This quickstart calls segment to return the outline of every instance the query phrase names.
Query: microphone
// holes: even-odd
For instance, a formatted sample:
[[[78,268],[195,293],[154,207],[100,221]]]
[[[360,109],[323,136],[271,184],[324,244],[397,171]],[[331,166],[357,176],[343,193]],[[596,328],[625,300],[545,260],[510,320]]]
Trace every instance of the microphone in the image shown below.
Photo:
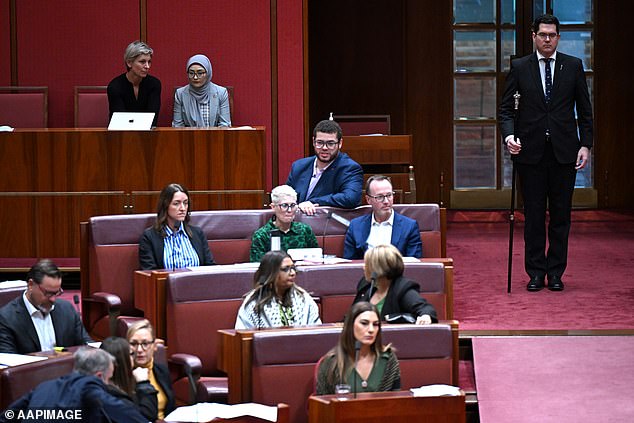
[[[80,302],[79,295],[75,294],[73,297],[73,302],[75,306],[77,313],[81,315],[80,307],[79,306]]]
[[[324,226],[322,237],[322,262],[325,262],[325,254],[326,240],[325,238],[330,220],[331,220],[334,213],[332,211],[328,211],[327,214],[326,218],[326,222]]]
[[[175,242],[172,242],[172,258],[173,262],[172,265],[172,271],[176,270],[176,246]],[[174,223],[174,228],[172,237],[174,237],[176,233],[179,229],[181,225],[181,221],[177,220]]]
[[[359,340],[355,340],[355,355],[354,370],[356,371],[357,366],[359,357],[359,352],[361,347],[361,343]],[[354,378],[354,397],[356,400],[357,396],[357,388],[358,372],[357,374]]]
[[[373,293],[373,290],[376,282],[377,274],[377,273],[373,271],[371,275],[371,281],[368,294],[367,295],[367,301],[370,302],[371,297]]]

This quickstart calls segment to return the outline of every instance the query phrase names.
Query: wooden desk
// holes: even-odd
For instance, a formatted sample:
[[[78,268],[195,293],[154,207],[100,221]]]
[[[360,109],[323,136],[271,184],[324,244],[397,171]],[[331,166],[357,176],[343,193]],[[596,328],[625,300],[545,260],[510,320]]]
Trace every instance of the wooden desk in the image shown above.
[[[21,130],[0,133],[0,217],[19,230],[19,236],[12,230],[1,231],[0,240],[0,257],[79,257],[79,223],[92,216],[124,213],[155,212],[157,193],[169,182],[179,182],[192,192],[195,210],[262,208],[262,197],[266,189],[265,174],[266,160],[264,127],[259,127],[254,130],[162,128],[150,131],[108,131],[104,129],[53,129]]]
[[[459,396],[426,397],[415,397],[408,391],[394,392],[366,393],[358,394],[357,399],[351,398],[342,401],[334,395],[320,396],[310,396],[309,401],[309,423],[435,423],[465,423],[465,399],[464,394]]]

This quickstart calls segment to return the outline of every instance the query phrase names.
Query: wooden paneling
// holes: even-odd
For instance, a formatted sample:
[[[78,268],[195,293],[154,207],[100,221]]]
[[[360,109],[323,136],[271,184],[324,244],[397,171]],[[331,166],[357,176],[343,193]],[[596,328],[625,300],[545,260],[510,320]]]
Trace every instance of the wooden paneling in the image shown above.
[[[79,222],[96,215],[154,211],[158,192],[168,183],[177,182],[198,193],[195,198],[198,209],[218,208],[223,209],[260,208],[265,187],[264,130],[224,130],[220,129],[198,130],[167,128],[148,132],[125,132],[87,129],[18,131],[11,133],[0,133],[0,218],[9,223],[8,228],[0,234],[0,257],[79,257]],[[204,193],[210,190],[252,190],[246,193]],[[153,191],[155,193],[132,195],[137,191]],[[135,207],[138,196],[139,208]]]
[[[631,21],[634,14],[634,3],[627,0],[616,0],[610,2],[596,1],[595,40],[594,52],[595,56],[594,66],[595,72],[595,147],[592,151],[595,162],[594,174],[596,187],[598,191],[598,203],[600,208],[634,208],[634,186],[631,182],[632,176],[631,152],[633,127],[631,102],[634,97],[634,85],[631,81],[631,66],[627,65],[631,45],[633,25]]]
[[[11,49],[10,36],[11,32],[10,9],[10,0],[0,2],[0,86],[7,86],[11,85]]]

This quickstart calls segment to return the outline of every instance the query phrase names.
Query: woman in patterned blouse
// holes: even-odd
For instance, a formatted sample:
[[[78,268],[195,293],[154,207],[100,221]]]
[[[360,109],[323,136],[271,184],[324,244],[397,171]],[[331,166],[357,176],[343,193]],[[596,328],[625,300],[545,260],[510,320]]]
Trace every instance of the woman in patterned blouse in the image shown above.
[[[236,329],[247,329],[289,326],[300,326],[321,324],[317,305],[310,295],[306,291],[295,284],[297,272],[291,257],[283,251],[270,251],[263,256],[259,267],[254,276],[254,288],[246,294],[243,302],[239,310],[235,326]]]

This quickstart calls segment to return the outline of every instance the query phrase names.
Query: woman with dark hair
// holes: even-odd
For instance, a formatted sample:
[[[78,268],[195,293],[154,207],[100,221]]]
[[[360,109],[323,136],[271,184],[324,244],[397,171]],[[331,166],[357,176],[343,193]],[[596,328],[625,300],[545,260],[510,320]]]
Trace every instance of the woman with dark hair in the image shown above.
[[[132,370],[134,351],[131,350],[130,345],[126,339],[118,337],[109,337],[103,341],[100,348],[110,353],[115,359],[115,366],[113,375],[107,388],[109,393],[118,398],[131,403],[136,406],[144,417],[151,421],[157,420],[158,414],[157,390],[150,384],[148,373],[148,369],[138,367]]]
[[[336,346],[320,359],[317,372],[316,391],[317,395],[334,394],[336,385],[341,384],[349,385],[352,392],[369,392],[392,391],[400,390],[401,384],[399,362],[390,345],[383,346],[381,335],[381,324],[376,306],[367,302],[358,302],[352,306],[345,317],[343,329],[338,342]],[[358,348],[358,357],[355,368],[355,355]]]
[[[246,294],[237,316],[235,328],[240,329],[266,328],[288,326],[300,326],[321,324],[317,305],[308,292],[295,284],[296,269],[290,256],[282,251],[270,251],[264,255],[254,276],[254,288]]]
[[[434,307],[419,295],[420,288],[419,284],[403,277],[404,267],[403,259],[398,249],[392,245],[380,245],[366,251],[364,258],[364,276],[358,284],[356,297],[353,302],[367,301],[377,306],[380,319],[392,323],[405,323],[428,324],[438,321]]]
[[[191,207],[188,191],[179,184],[171,183],[161,190],[157,207],[157,219],[153,226],[145,230],[139,242],[139,253],[140,267],[145,270],[158,269],[171,269],[211,265],[215,264],[207,242],[206,236],[200,228],[189,224]]]

